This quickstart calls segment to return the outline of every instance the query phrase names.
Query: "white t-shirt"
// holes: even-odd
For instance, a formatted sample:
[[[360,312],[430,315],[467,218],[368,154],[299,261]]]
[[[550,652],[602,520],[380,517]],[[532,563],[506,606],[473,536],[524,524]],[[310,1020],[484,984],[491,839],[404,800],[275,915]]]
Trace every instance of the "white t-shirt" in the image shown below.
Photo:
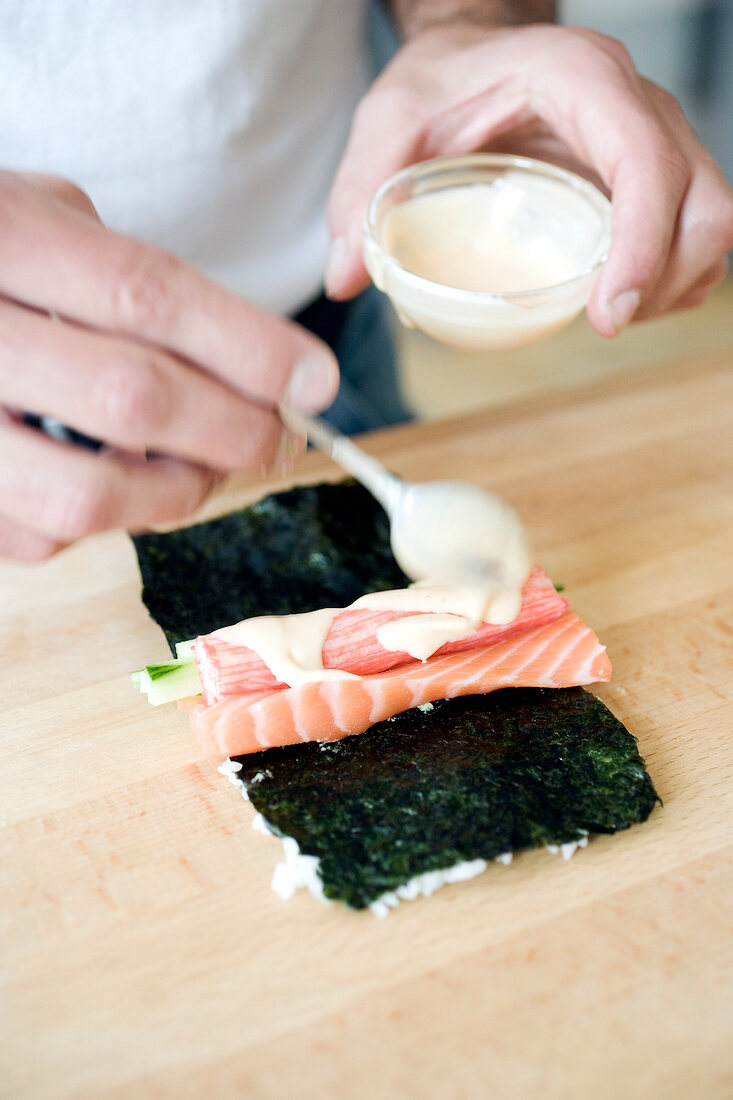
[[[0,162],[6,169],[46,172],[68,178],[86,190],[109,227],[161,245],[236,292],[279,312],[293,312],[319,293],[326,253],[325,200],[346,139],[353,109],[368,83],[364,28],[366,0],[4,0],[0,4]]]

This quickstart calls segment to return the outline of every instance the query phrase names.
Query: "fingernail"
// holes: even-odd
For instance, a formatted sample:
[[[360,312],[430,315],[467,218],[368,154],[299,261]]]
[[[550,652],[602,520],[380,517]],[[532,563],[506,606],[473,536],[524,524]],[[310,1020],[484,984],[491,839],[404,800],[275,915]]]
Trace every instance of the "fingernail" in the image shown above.
[[[639,307],[641,296],[638,290],[633,289],[622,292],[611,302],[610,311],[613,326],[618,335],[629,323]]]
[[[324,282],[327,295],[337,291],[345,268],[347,257],[347,238],[342,235],[335,238],[331,245],[328,258]]]
[[[291,407],[302,412],[318,412],[332,402],[338,383],[338,369],[335,359],[326,350],[322,353],[311,351],[305,354],[294,366],[282,400],[283,405]]]

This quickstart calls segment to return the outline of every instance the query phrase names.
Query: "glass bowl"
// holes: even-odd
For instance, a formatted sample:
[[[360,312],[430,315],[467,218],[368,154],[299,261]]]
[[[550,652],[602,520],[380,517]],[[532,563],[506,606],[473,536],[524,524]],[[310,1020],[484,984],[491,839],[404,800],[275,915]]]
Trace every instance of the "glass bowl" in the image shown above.
[[[477,154],[425,161],[398,172],[377,190],[366,212],[364,226],[364,260],[374,284],[389,296],[402,323],[442,342],[467,349],[484,350],[518,347],[539,340],[566,325],[585,307],[610,245],[610,202],[596,187],[573,173],[541,161],[504,154]]]

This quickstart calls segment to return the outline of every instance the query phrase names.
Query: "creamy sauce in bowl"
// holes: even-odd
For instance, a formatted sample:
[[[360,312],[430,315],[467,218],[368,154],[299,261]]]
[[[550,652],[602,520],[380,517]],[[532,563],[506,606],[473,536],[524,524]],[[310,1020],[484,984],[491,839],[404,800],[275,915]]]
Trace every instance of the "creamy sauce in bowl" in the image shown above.
[[[382,237],[385,248],[404,269],[432,282],[459,289],[497,294],[515,293],[561,284],[578,274],[573,254],[548,233],[535,232],[530,240],[516,229],[516,221],[527,201],[527,185],[519,187],[504,179],[490,183],[450,187],[416,196],[392,208],[383,220]]]
[[[377,191],[367,211],[364,235],[364,258],[373,282],[390,297],[401,322],[448,344],[478,350],[516,347],[539,340],[565,325],[584,308],[610,244],[610,203],[592,184],[564,170],[538,161],[496,154],[475,155],[424,162],[397,174]]]

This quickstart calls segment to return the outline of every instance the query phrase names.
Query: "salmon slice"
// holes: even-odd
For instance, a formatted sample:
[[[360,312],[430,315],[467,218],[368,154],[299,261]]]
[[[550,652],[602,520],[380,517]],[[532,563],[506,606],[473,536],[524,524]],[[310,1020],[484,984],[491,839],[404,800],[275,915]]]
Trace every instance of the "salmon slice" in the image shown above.
[[[361,608],[346,608],[336,614],[323,646],[322,657],[324,669],[339,669],[361,676],[377,674],[415,660],[408,652],[385,649],[377,639],[377,631],[387,623],[403,617],[419,614],[413,611],[378,611]],[[226,697],[289,686],[277,678],[258,654],[248,647],[232,644],[215,631],[197,638],[194,656],[201,678],[205,704],[210,705]],[[567,601],[557,593],[551,579],[536,565],[524,585],[521,612],[510,624],[502,625],[485,623],[476,631],[465,638],[445,643],[433,656],[465,651],[481,646],[486,646],[559,618],[568,607]]]
[[[570,687],[611,679],[611,666],[605,650],[592,630],[573,611],[566,611],[558,620],[468,652],[447,654],[356,679],[312,683],[273,691],[226,698],[209,706],[193,698],[185,701],[195,736],[204,756],[241,755],[271,747],[314,740],[329,741],[364,732],[372,725],[418,705],[455,696],[486,693],[507,686]]]

